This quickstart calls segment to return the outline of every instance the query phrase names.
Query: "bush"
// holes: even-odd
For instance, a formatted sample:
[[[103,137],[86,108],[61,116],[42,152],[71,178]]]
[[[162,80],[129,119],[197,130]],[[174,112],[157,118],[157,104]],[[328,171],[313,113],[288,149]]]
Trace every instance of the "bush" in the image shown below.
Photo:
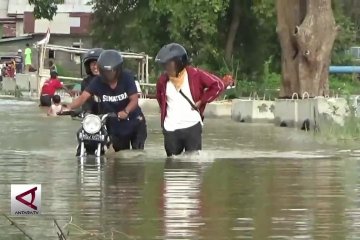
[[[338,94],[339,95],[349,95],[360,94],[360,84],[356,77],[356,75],[350,74],[338,74],[334,75],[330,75],[329,78],[329,82],[331,94],[334,95]]]
[[[344,125],[342,126],[336,123],[323,123],[320,129],[320,132],[316,132],[316,138],[321,141],[326,141],[326,143],[335,143],[333,144],[345,143],[348,147],[352,144],[359,144],[355,142],[360,139],[360,119],[355,115],[355,111],[352,111],[350,116],[346,117],[344,121]]]
[[[58,74],[60,76],[69,77],[73,77],[74,75],[69,71],[65,70],[65,68],[64,67],[60,65],[56,65]]]

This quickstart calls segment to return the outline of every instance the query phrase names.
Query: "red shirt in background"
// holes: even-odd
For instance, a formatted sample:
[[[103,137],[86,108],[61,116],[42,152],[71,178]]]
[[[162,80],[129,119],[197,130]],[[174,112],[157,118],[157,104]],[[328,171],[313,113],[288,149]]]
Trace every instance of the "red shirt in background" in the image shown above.
[[[15,76],[15,70],[12,66],[8,66],[6,70],[6,75],[9,77],[14,78]]]
[[[61,89],[63,86],[63,84],[56,78],[57,79],[52,79],[46,80],[43,86],[41,91],[41,95],[47,95],[54,96],[57,89]]]

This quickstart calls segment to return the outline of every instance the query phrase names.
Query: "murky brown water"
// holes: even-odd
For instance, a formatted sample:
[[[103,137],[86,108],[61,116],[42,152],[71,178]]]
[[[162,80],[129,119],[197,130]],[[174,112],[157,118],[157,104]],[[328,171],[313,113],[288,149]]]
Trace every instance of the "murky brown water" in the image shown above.
[[[72,220],[64,229],[69,232],[69,239],[280,239],[360,239],[359,170],[359,152],[318,144],[310,135],[287,129],[275,128],[270,125],[246,125],[223,120],[206,120],[204,139],[204,151],[199,157],[174,159],[166,162],[162,144],[162,138],[157,117],[148,117],[149,137],[145,152],[125,152],[107,158],[99,165],[91,158],[82,167],[74,156],[75,140],[74,134],[80,123],[66,118],[46,118],[36,104],[6,100],[0,100],[0,211],[10,216],[10,184],[31,183],[42,183],[42,216],[12,217],[34,239],[57,239],[53,219],[57,220],[62,227]],[[25,239],[22,233],[0,215],[0,239]]]

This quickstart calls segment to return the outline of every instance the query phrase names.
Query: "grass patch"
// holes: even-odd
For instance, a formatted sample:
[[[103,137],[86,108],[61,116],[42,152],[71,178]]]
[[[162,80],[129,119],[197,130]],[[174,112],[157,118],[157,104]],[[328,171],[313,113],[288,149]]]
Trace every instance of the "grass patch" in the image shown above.
[[[318,135],[323,138],[332,141],[349,141],[351,142],[360,140],[360,118],[359,118],[355,116],[350,116],[346,118],[345,118],[343,127],[341,125],[334,123],[327,123],[322,124],[320,131],[317,135]]]
[[[344,144],[347,146],[358,145],[360,138],[360,118],[356,116],[356,111],[355,107],[351,103],[348,98],[348,105],[350,108],[350,112],[349,116],[345,117],[344,120],[343,125],[330,121],[321,121],[320,131],[315,133],[315,137],[319,140],[323,142],[343,145]]]

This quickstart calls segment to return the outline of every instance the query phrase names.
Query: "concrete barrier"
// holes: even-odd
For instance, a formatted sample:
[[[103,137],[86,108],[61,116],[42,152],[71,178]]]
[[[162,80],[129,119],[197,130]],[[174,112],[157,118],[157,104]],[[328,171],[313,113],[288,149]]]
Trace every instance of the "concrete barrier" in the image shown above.
[[[350,116],[350,108],[346,99],[344,98],[333,98],[315,97],[317,98],[305,99],[299,100],[298,113],[298,127],[304,130],[309,130],[319,128],[324,124],[334,123],[343,126],[346,117]]]
[[[28,74],[16,74],[16,83],[19,89],[25,91],[30,91],[30,75]]]
[[[2,86],[2,90],[6,92],[15,92],[16,87],[16,83],[15,79],[8,77],[3,77]]]
[[[231,109],[232,103],[230,102],[214,102],[207,105],[204,113],[205,117],[230,117],[231,115]],[[140,100],[139,98],[139,104],[143,111],[145,115],[159,115],[160,113],[160,109],[158,103],[156,99],[145,99],[141,98]]]
[[[35,94],[36,96],[38,87],[37,75],[33,74],[17,74],[15,79],[16,81],[16,85],[18,86],[19,90],[23,92],[27,96],[31,96]]]
[[[223,101],[221,102],[214,102],[207,104],[207,105],[204,112],[204,116],[207,117],[211,118],[224,117],[231,117],[232,106],[232,102],[228,101]]]
[[[350,104],[353,108],[355,112],[355,116],[358,117],[360,117],[360,95],[351,95],[349,100],[350,102]]]
[[[234,99],[232,103],[231,118],[236,121],[243,122],[272,122],[274,119],[274,110],[275,106],[273,101],[261,100],[238,99]]]
[[[30,91],[31,95],[33,94],[37,95],[38,87],[38,79],[37,75],[33,74],[31,74],[29,75],[29,79]]]
[[[277,99],[275,100],[274,121],[275,125],[279,126],[288,127],[293,127],[297,126],[298,122],[298,99]]]
[[[345,98],[331,98],[318,97],[314,98],[292,99],[277,99],[275,102],[275,124],[280,126],[293,127],[299,128],[303,130],[310,130],[320,128],[322,124],[333,123],[343,125],[346,117],[350,115],[350,109],[347,102]]]

